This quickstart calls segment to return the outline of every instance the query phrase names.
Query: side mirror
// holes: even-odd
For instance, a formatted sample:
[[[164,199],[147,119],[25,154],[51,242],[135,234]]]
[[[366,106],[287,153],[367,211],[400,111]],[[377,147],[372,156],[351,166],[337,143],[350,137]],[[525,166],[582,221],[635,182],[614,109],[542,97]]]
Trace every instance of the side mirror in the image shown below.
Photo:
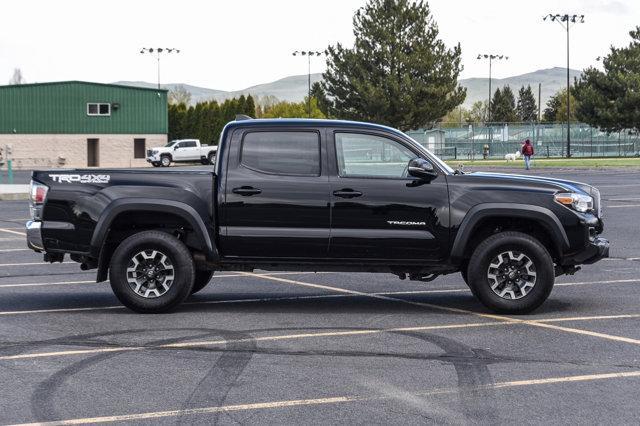
[[[408,166],[408,174],[414,177],[424,179],[432,179],[437,176],[437,172],[429,161],[421,158],[415,158],[410,160]]]
[[[174,151],[178,149],[179,147],[179,145],[175,145],[173,149],[174,149]]]

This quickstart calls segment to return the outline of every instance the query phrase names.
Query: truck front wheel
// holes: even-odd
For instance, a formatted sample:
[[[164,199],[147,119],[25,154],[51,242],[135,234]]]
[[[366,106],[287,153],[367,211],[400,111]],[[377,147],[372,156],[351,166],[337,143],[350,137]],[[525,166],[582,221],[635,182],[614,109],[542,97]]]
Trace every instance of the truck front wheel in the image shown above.
[[[554,263],[548,251],[537,239],[524,233],[507,231],[492,235],[478,245],[470,259],[467,271],[467,277],[473,292],[485,306],[496,312],[511,314],[524,314],[532,311],[541,305],[548,297],[554,285]]]
[[[163,155],[161,158],[161,165],[164,167],[169,167],[171,163],[171,157],[168,155]]]
[[[110,283],[113,291],[122,304],[137,312],[144,313],[158,313],[170,311],[179,305],[191,294],[196,271],[193,259],[189,250],[180,240],[169,234],[157,231],[143,231],[127,238],[116,249],[112,257],[110,267]]]

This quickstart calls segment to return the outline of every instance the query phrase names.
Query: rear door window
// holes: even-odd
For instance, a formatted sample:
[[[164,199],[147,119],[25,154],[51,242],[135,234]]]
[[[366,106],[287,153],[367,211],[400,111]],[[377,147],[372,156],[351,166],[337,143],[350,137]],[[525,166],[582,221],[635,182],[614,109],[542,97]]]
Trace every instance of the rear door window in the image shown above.
[[[266,132],[249,132],[244,135],[241,151],[241,164],[248,168],[259,172],[271,174],[305,176],[320,176],[320,139],[318,133],[310,131],[300,132]]]

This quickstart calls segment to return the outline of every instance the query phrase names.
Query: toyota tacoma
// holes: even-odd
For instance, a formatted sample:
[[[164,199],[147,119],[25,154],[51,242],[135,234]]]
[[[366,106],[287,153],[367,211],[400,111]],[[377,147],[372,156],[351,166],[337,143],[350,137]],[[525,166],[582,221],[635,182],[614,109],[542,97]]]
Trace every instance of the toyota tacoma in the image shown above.
[[[61,262],[66,254],[84,270],[97,268],[97,283],[108,280],[119,301],[136,312],[169,311],[209,283],[215,270],[344,271],[393,273],[402,279],[430,281],[440,275],[459,272],[475,296],[492,311],[518,314],[532,311],[548,298],[557,276],[577,272],[579,265],[593,263],[609,255],[609,242],[600,236],[603,230],[602,209],[599,190],[586,184],[550,178],[489,173],[464,173],[453,169],[404,133],[385,126],[349,121],[292,119],[235,119],[222,130],[215,170],[168,171],[102,169],[33,171],[31,187],[31,220],[26,225],[29,248],[44,254],[44,262]]]

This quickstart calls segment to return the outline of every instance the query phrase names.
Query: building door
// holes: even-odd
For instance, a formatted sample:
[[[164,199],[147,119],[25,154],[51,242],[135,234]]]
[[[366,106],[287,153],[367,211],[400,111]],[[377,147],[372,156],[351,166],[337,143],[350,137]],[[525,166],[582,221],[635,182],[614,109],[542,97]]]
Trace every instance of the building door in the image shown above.
[[[88,138],[87,141],[87,167],[99,167],[99,139],[95,138]]]

